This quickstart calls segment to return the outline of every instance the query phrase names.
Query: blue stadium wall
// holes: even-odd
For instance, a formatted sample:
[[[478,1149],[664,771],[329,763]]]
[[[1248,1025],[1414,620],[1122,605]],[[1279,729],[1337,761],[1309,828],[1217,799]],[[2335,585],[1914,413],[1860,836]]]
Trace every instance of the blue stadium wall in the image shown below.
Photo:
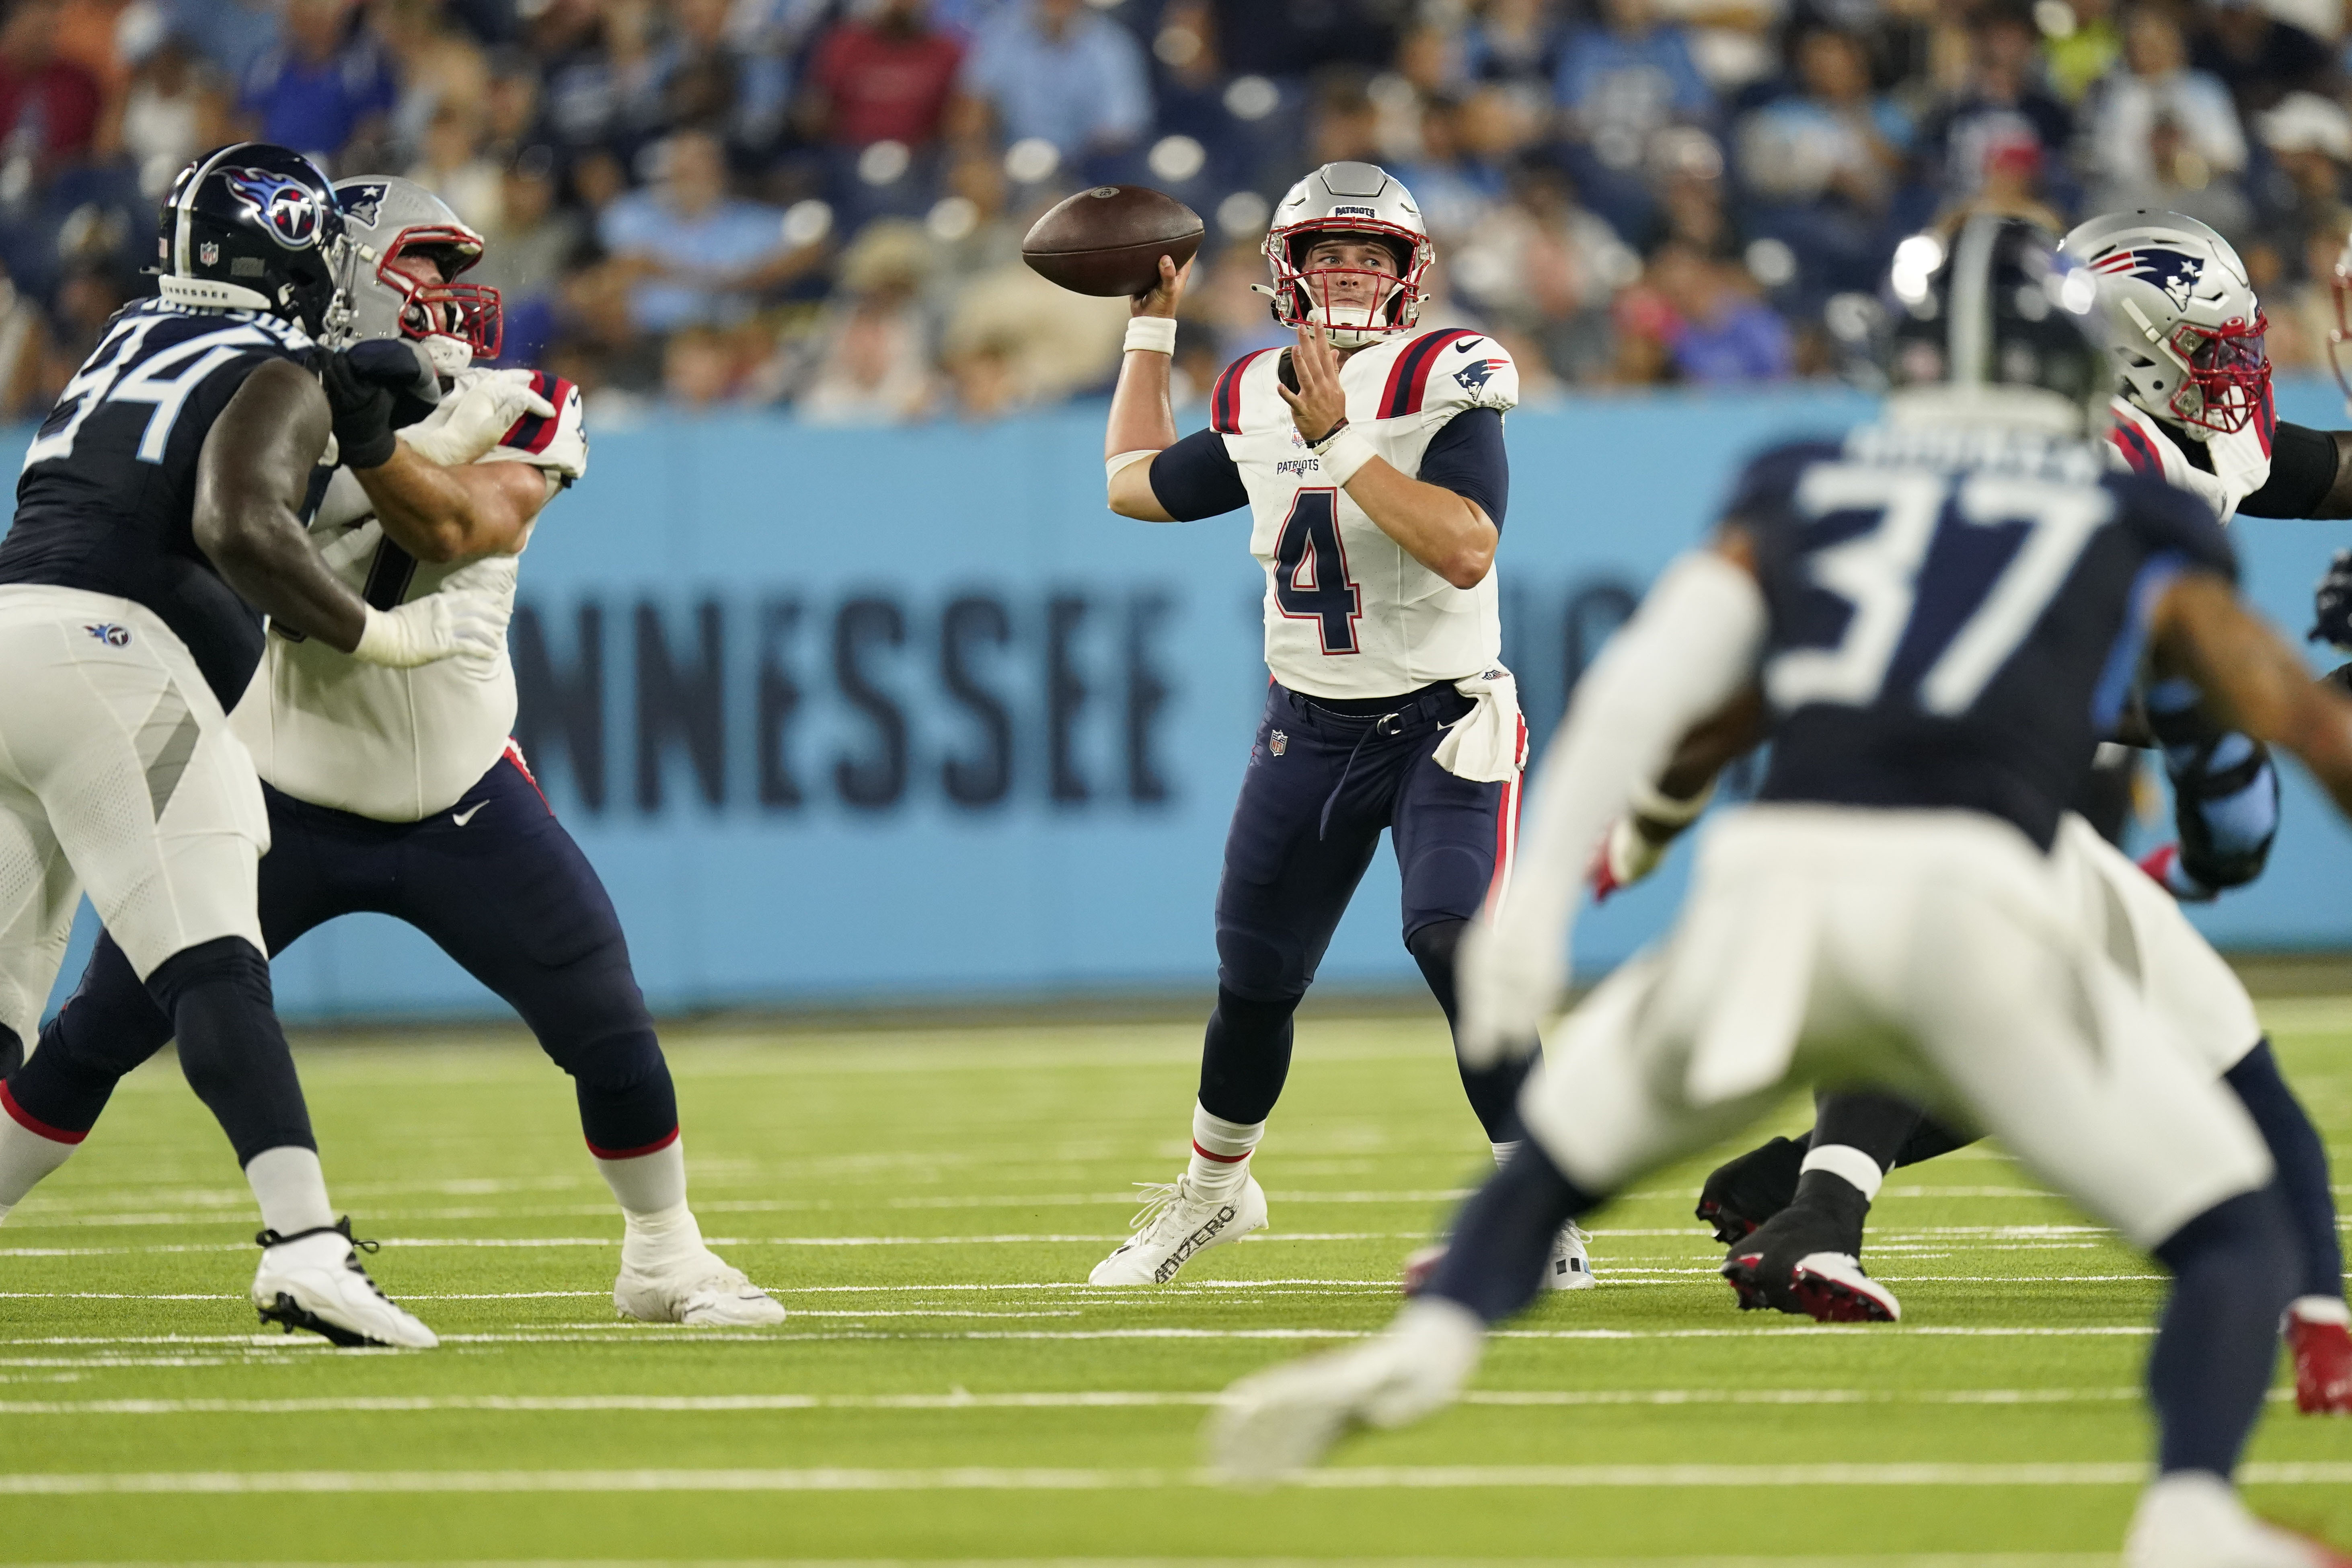
[[[625,922],[642,983],[657,1008],[1207,986],[1214,971],[1211,910],[1223,832],[1265,684],[1245,519],[1155,527],[1112,517],[1101,506],[1100,411],[1081,408],[997,426],[839,432],[758,416],[663,421],[595,434],[590,477],[550,508],[527,556],[513,642],[524,690],[520,735],[551,801],[604,877]],[[1780,436],[1842,426],[1867,405],[1838,393],[1585,401],[1510,418],[1514,489],[1501,553],[1507,648],[1539,739],[1557,717],[1569,684],[1665,560],[1701,533],[1741,455]],[[277,962],[278,995],[288,1015],[318,1019],[497,1012],[497,1002],[415,932],[380,917],[352,917],[307,936]],[[2268,949],[2352,946],[2352,837],[2300,778],[2289,778],[2284,845],[2263,882],[2196,916],[2223,945]],[[2300,632],[2313,581],[2347,528],[2251,520],[2237,529],[2253,592],[2275,618]],[[1322,977],[1345,984],[1413,983],[1397,932],[1397,876],[1383,853],[1330,950]],[[1679,897],[1685,855],[1664,875],[1580,922],[1579,963],[1605,967],[1655,933]],[[2284,388],[2284,415],[2324,426],[2344,423],[2332,385]]]

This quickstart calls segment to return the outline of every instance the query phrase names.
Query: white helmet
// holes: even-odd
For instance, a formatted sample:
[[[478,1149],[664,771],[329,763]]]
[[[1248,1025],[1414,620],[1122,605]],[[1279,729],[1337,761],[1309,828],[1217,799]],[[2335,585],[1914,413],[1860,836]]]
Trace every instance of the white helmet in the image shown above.
[[[499,290],[491,286],[457,281],[481,256],[485,241],[443,201],[418,183],[397,176],[372,175],[340,181],[335,185],[349,240],[341,281],[348,336],[359,339],[405,337],[421,342],[442,376],[455,375],[477,357],[496,358],[503,334]],[[394,260],[407,253],[430,253],[440,268],[441,283],[425,283],[393,267]]]
[[[2068,233],[2061,247],[2096,274],[2109,346],[2129,401],[2157,417],[2179,424],[2195,439],[2242,430],[2266,399],[2272,372],[2263,341],[2267,326],[2241,258],[2220,234],[2194,218],[2173,213],[2138,211],[2099,216]]]
[[[1420,281],[1433,258],[1433,250],[1416,204],[1404,185],[1378,166],[1358,161],[1324,164],[1294,185],[1276,207],[1263,247],[1276,280],[1270,293],[1276,320],[1289,327],[1320,322],[1336,348],[1358,348],[1416,326],[1424,293]],[[1359,236],[1383,242],[1396,257],[1397,276],[1355,268],[1305,268],[1303,262],[1315,242],[1337,236]],[[1373,304],[1335,306],[1328,300],[1331,282],[1349,277],[1376,279]]]

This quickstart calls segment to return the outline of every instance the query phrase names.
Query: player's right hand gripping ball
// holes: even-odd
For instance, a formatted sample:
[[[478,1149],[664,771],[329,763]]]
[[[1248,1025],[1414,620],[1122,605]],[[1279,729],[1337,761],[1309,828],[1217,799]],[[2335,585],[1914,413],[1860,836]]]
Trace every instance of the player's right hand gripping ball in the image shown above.
[[[2315,624],[2307,634],[2307,640],[2322,641],[2347,652],[2352,652],[2352,548],[2337,552],[2318,584],[2315,595]]]

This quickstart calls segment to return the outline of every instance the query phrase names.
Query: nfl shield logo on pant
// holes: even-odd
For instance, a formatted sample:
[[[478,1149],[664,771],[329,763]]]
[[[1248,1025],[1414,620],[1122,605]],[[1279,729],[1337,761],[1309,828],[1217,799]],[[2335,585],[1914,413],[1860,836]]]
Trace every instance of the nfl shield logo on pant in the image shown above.
[[[1286,733],[1278,730],[1270,731],[1269,748],[1272,754],[1278,757],[1286,752],[1288,741]]]

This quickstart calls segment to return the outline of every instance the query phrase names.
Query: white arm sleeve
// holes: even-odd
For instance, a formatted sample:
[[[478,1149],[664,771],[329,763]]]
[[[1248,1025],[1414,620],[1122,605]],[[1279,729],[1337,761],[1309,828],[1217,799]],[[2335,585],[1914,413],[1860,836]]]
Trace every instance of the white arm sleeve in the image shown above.
[[[1569,928],[1595,847],[1639,785],[1659,775],[1688,729],[1726,704],[1753,676],[1768,623],[1761,590],[1749,572],[1712,552],[1687,553],[1673,563],[1580,682],[1562,728],[1538,766],[1509,893],[1499,910],[1467,932],[1460,976],[1465,1057],[1527,1047],[1566,989]]]

